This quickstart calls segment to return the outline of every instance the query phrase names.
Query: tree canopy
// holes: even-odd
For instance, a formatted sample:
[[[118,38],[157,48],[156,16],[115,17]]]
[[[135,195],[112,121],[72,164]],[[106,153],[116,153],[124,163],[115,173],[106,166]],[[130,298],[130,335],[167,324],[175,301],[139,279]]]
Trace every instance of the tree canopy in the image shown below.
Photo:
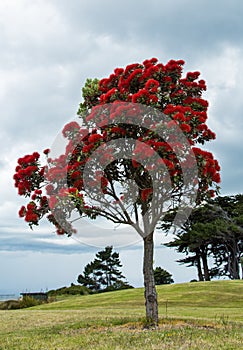
[[[41,165],[39,152],[19,158],[14,178],[18,193],[31,199],[27,206],[22,206],[19,213],[31,226],[37,225],[44,216],[55,226],[58,234],[75,234],[73,214],[82,217],[86,216],[92,219],[103,217],[115,223],[131,225],[142,237],[144,244],[144,263],[143,267],[147,318],[157,325],[158,319],[157,297],[153,274],[153,233],[156,226],[170,207],[178,207],[179,214],[175,219],[179,221],[188,216],[193,206],[206,198],[212,197],[217,190],[220,180],[219,165],[211,153],[197,146],[214,139],[216,135],[206,126],[208,102],[201,97],[206,88],[205,80],[199,79],[200,72],[189,72],[182,77],[184,60],[171,60],[165,64],[159,62],[155,57],[139,63],[130,64],[124,68],[116,68],[108,78],[100,79],[88,79],[83,89],[83,99],[78,111],[79,120],[68,123],[63,130],[63,136],[67,141],[64,153],[58,156],[46,149],[44,153],[48,156],[48,166]]]
[[[166,245],[170,247],[175,247],[178,252],[185,253],[187,257],[177,260],[181,263],[196,267],[198,272],[198,278],[200,281],[205,280],[209,280],[213,277],[220,276],[226,276],[232,279],[240,279],[241,258],[243,253],[243,215],[243,195],[236,195],[234,196],[219,196],[207,203],[202,204],[197,208],[193,209],[191,215],[177,231],[174,239]],[[164,218],[164,222],[161,227],[166,231],[168,231],[173,220],[173,212]],[[208,258],[211,260],[211,267],[209,267]]]

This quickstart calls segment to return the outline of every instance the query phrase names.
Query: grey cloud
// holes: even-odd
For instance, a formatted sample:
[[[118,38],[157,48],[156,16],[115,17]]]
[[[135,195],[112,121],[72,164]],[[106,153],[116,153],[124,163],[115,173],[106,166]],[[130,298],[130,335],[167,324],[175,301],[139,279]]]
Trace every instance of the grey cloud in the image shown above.
[[[221,175],[222,181],[220,185],[221,187],[221,195],[227,195],[243,193],[243,184],[242,180],[243,176],[242,159],[243,150],[242,152],[242,145],[237,145],[220,142],[216,142],[207,148],[215,154],[215,156],[219,161],[221,168]]]
[[[16,235],[16,231],[12,231],[10,227],[0,227],[0,251],[9,251],[13,252],[27,251],[47,253],[58,254],[63,254],[67,255],[79,253],[96,252],[105,246],[110,244],[109,243],[99,247],[93,246],[85,243],[85,240],[82,240],[82,237],[69,237],[69,238],[65,236],[61,237],[54,236],[54,234],[46,234],[36,233],[34,230],[32,233],[28,233],[20,230]],[[134,250],[141,249],[138,243],[123,247],[113,248],[120,250]]]
[[[35,9],[33,20],[29,18],[26,24],[20,17],[27,13],[23,5],[15,20],[4,23],[10,27],[2,33],[0,40],[1,50],[0,64],[1,142],[1,205],[0,248],[1,252],[37,252],[63,254],[67,258],[72,254],[89,251],[93,253],[96,249],[79,243],[63,245],[59,244],[59,237],[54,236],[52,227],[41,224],[39,229],[30,232],[26,223],[17,217],[18,205],[22,203],[22,198],[18,198],[12,182],[5,180],[13,174],[13,161],[22,155],[23,150],[28,153],[50,147],[52,142],[65,123],[75,115],[81,98],[81,87],[87,77],[104,77],[110,74],[115,67],[156,56],[164,63],[171,58],[181,58],[187,61],[186,70],[195,69],[204,71],[209,87],[209,123],[217,134],[217,140],[205,146],[214,152],[222,167],[222,194],[243,193],[242,180],[243,173],[242,166],[242,77],[241,73],[243,42],[242,36],[243,28],[243,3],[236,0],[204,0],[172,0],[130,1],[126,0],[122,2],[91,0],[78,1],[50,0],[31,4]],[[219,71],[216,60],[208,73],[206,68],[218,57],[224,55],[224,47],[232,47],[239,50],[239,55],[228,56],[225,64],[240,67],[235,76],[235,82],[230,86],[227,82],[229,75],[224,73],[224,67]],[[100,228],[94,226],[88,230],[84,225],[84,234],[100,235]],[[123,250],[137,249],[135,245]],[[38,5],[42,14],[38,17]]]
[[[86,30],[89,32],[98,34],[109,35],[123,43],[127,43],[131,40],[133,44],[141,41],[151,49],[151,47],[160,45],[165,51],[175,55],[187,54],[191,57],[200,55],[206,51],[211,50],[215,50],[220,43],[225,42],[233,44],[242,45],[242,37],[243,25],[242,20],[243,8],[243,4],[237,0],[229,1],[225,0],[221,1],[203,1],[183,0],[163,1],[155,0],[149,1],[131,2],[127,0],[119,3],[110,0],[102,3],[98,1],[73,1],[72,5],[64,1],[56,1],[54,2],[59,10],[75,31],[81,31]]]
[[[1,228],[0,231],[0,241],[1,239],[0,247],[0,251],[32,251],[46,253],[61,254],[59,253],[66,254],[71,254],[87,252],[92,252],[96,250],[95,248],[79,244],[75,241],[74,244],[62,244],[58,243],[58,236],[57,239],[57,243],[53,238],[53,241],[45,241],[45,239],[49,238],[47,235],[32,233],[33,237],[25,233],[20,231],[17,235],[10,231],[7,236],[5,233],[7,231]]]

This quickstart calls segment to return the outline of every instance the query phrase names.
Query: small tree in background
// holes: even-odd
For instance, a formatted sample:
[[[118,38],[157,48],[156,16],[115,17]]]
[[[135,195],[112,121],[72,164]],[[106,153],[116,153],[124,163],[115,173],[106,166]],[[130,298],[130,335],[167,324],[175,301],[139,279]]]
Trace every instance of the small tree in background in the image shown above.
[[[193,205],[213,195],[219,181],[219,166],[212,154],[195,146],[216,138],[215,134],[206,126],[208,102],[201,98],[206,86],[204,80],[198,80],[200,72],[188,72],[183,78],[182,74],[183,60],[171,60],[165,64],[159,63],[157,59],[153,58],[140,63],[131,64],[124,68],[116,68],[109,77],[99,80],[87,80],[83,90],[83,101],[78,112],[83,124],[72,122],[66,125],[63,130],[63,136],[69,141],[64,153],[59,156],[49,157],[49,168],[45,177],[45,166],[40,164],[40,156],[37,152],[19,159],[14,178],[19,194],[31,198],[31,202],[20,209],[19,215],[25,219],[31,227],[38,224],[44,216],[55,226],[58,234],[72,235],[75,231],[72,225],[72,213],[91,218],[103,217],[117,224],[131,225],[143,238],[144,249],[143,268],[147,320],[153,325],[158,325],[158,304],[153,271],[154,231],[168,209],[172,207],[183,208],[181,218],[188,215]],[[131,184],[135,187],[136,191],[131,190]],[[195,188],[198,195],[194,199]],[[43,152],[48,154],[48,149]]]
[[[101,286],[99,282],[98,281],[98,277],[96,273],[97,272],[95,263],[93,262],[89,262],[85,267],[83,271],[83,274],[80,274],[78,277],[77,282],[95,292],[98,292],[101,288]]]
[[[167,271],[164,269],[160,267],[156,267],[154,270],[154,274],[155,284],[158,285],[166,284],[170,284],[174,283],[174,281],[171,274]]]
[[[86,265],[84,269],[83,274],[80,274],[77,281],[81,284],[96,292],[101,291],[117,290],[119,289],[130,288],[127,282],[124,281],[125,277],[124,277],[119,269],[122,265],[119,258],[119,253],[115,252],[112,252],[113,248],[112,246],[108,246],[103,250],[98,252],[94,260]]]

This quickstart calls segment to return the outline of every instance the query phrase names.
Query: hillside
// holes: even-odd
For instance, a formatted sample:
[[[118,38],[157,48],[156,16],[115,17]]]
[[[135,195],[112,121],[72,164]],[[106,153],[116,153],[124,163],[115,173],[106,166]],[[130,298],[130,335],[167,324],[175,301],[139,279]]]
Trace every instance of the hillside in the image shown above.
[[[218,315],[223,308],[224,316],[230,317],[234,309],[234,320],[238,320],[243,322],[243,315],[240,311],[243,307],[243,281],[238,280],[232,281],[222,281],[200,282],[165,285],[157,286],[158,298],[160,317],[164,317],[166,312],[171,315],[180,317],[187,316],[207,318],[215,317],[215,311]],[[116,310],[125,315],[132,313],[140,316],[144,316],[144,305],[143,288],[132,289],[91,295],[79,296],[67,296],[60,297],[60,300],[53,303],[46,304],[35,307],[35,309],[44,310],[79,310],[91,312],[99,308],[100,312],[107,313],[108,310]]]
[[[150,349],[190,349],[230,350],[242,349],[243,339],[243,281],[230,281],[201,282],[158,286],[158,291],[160,322],[158,330],[145,330],[143,289],[131,289],[113,292],[90,295],[76,296],[64,296],[58,301],[33,307],[28,309],[4,311],[0,311],[0,349],[23,350],[27,349],[36,350],[44,349],[53,350],[79,350],[86,349],[95,350]]]

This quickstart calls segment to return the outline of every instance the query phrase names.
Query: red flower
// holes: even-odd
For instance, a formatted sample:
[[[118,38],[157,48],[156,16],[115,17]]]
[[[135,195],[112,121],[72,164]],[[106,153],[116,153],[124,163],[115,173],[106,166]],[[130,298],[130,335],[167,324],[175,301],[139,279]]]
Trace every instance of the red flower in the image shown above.
[[[124,71],[124,69],[122,68],[116,68],[114,71],[114,72],[116,76],[120,76]]]
[[[68,191],[70,194],[77,195],[78,191],[77,188],[72,187],[68,189]]]
[[[207,191],[209,192],[210,197],[215,197],[215,192],[216,191],[212,190]]]
[[[160,142],[154,142],[154,148],[157,152],[157,150],[165,151],[169,151],[171,149],[168,143],[159,141]]]
[[[107,192],[107,188],[109,181],[108,183],[108,179],[102,176],[100,180],[101,182],[101,188],[104,194],[105,193]]]
[[[208,127],[204,124],[201,124],[197,126],[197,130],[200,131],[206,130],[207,128]]]
[[[163,162],[166,166],[168,168],[171,170],[174,169],[174,165],[173,162],[167,159],[161,159],[160,162],[161,164]]]
[[[64,137],[66,137],[73,133],[74,132],[76,132],[80,130],[80,127],[78,123],[74,121],[72,122],[71,122],[66,125],[65,126],[62,131]]]
[[[42,207],[47,205],[48,203],[47,197],[45,196],[43,196],[40,201],[40,206]]]
[[[199,86],[202,90],[206,90],[207,88],[206,84],[204,80],[199,80],[198,84]]]
[[[71,178],[74,179],[79,179],[81,176],[81,172],[79,171],[75,171],[71,174]]]
[[[214,164],[216,171],[220,171],[220,166],[217,160],[214,160]]]
[[[111,128],[111,132],[114,133],[118,133],[124,135],[126,134],[126,130],[123,129],[123,128],[116,126],[115,126]]]
[[[39,218],[37,214],[30,210],[29,210],[26,212],[25,221],[30,222],[36,223],[38,222],[38,218]]]
[[[183,122],[185,122],[186,119],[185,118],[184,114],[180,112],[176,113],[174,116],[173,114],[173,119],[176,120]]]
[[[26,213],[26,209],[25,206],[22,206],[20,209],[18,215],[19,213],[19,217],[24,217]]]
[[[79,180],[74,181],[73,186],[77,188],[78,190],[82,190],[83,188],[83,180],[81,179],[77,179]]]
[[[136,168],[140,166],[140,162],[139,164],[136,160],[132,159],[132,164],[134,168]]]
[[[27,193],[25,192],[29,192],[29,189],[27,189],[23,182],[20,183],[15,186],[18,187],[18,193],[19,195],[23,195]]]
[[[50,149],[46,149],[42,152],[47,155],[50,153]]]
[[[116,97],[118,91],[117,88],[113,88],[111,89],[107,92],[104,94],[100,96],[100,104],[109,102],[114,101],[114,100]]]
[[[57,203],[58,202],[56,197],[55,196],[51,196],[49,199],[49,205],[50,209],[54,209]]]
[[[143,61],[143,65],[147,68],[148,68],[153,65],[157,63],[158,61],[158,59],[156,58],[150,58],[152,59],[148,59]]]
[[[155,95],[150,95],[149,99],[151,103],[157,103],[158,101],[158,97]]]
[[[31,155],[27,155],[22,158],[19,158],[18,160],[18,164],[22,166],[22,165],[26,166],[27,165],[33,164],[34,163],[39,159],[40,155],[38,152],[35,152]]]
[[[132,98],[132,102],[135,103],[140,103],[147,102],[149,99],[150,94],[149,93],[146,89],[142,89],[137,92],[138,93],[133,94]]]
[[[26,168],[19,170],[19,172],[18,172],[21,177],[24,176],[31,176],[34,172],[38,170],[38,167],[34,165],[29,165],[31,166],[27,166]]]
[[[65,230],[61,228],[58,228],[56,231],[58,235],[64,235],[65,234]]]
[[[94,146],[95,145],[91,144],[89,145],[85,145],[82,150],[83,153],[89,153],[91,149],[92,150]]]
[[[98,134],[91,134],[89,137],[88,141],[91,143],[95,143],[98,142],[103,139],[102,135]]]
[[[146,83],[145,85],[145,89],[147,89],[151,91],[152,92],[157,92],[158,88],[160,85],[160,84],[157,80],[153,79],[149,79]]]
[[[145,188],[147,189],[142,189],[141,192],[141,198],[143,202],[147,201],[147,200],[149,196],[152,192],[152,188]]]
[[[212,178],[212,182],[213,181],[217,183],[220,183],[221,179],[220,178],[220,174],[219,173],[215,173]]]
[[[188,133],[192,130],[191,129],[190,125],[184,123],[180,125],[180,126],[183,132],[184,131]]]
[[[36,204],[33,202],[31,202],[27,204],[27,210],[34,210],[36,208]]]
[[[46,187],[46,192],[48,195],[52,194],[53,190],[54,190],[54,186],[52,184],[48,184]]]
[[[142,66],[138,63],[134,63],[134,64],[127,65],[127,67],[125,69],[124,75],[128,75],[126,74],[130,73],[136,69],[140,68]]]
[[[200,75],[200,72],[196,71],[194,72],[188,72],[186,78],[187,80],[192,81],[196,80]]]

